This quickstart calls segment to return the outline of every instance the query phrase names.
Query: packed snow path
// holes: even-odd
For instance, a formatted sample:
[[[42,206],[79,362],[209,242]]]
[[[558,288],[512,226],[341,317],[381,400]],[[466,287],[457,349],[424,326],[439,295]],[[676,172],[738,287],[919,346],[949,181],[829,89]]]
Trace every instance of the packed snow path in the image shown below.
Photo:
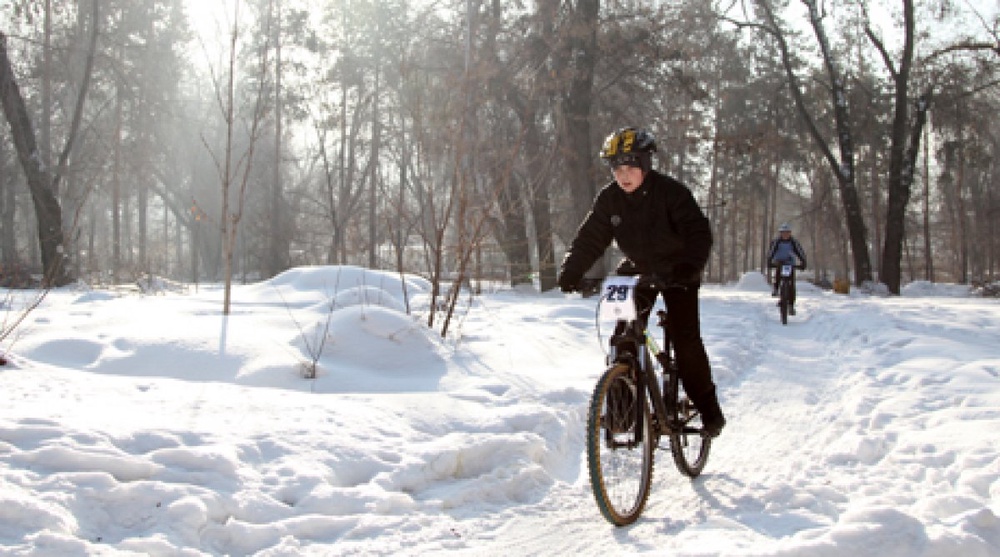
[[[996,518],[1000,468],[997,435],[991,431],[1000,416],[996,381],[1000,375],[1000,352],[992,347],[1000,321],[1000,307],[964,299],[926,299],[919,303],[894,299],[854,299],[809,290],[800,297],[799,314],[783,327],[772,299],[764,295],[708,287],[703,295],[703,330],[730,425],[714,446],[705,474],[693,482],[677,473],[667,452],[658,453],[653,491],[642,520],[620,531],[603,524],[587,485],[585,456],[579,463],[580,474],[574,486],[559,486],[534,509],[522,509],[493,535],[498,545],[512,552],[545,553],[556,547],[568,553],[664,551],[672,555],[948,555],[960,548],[963,554],[994,555],[1000,550],[1000,524]],[[491,341],[509,346],[512,370],[536,375],[552,389],[562,381],[588,393],[596,373],[576,373],[577,366],[601,367],[600,353],[571,341],[578,334],[596,345],[592,310],[573,315],[558,304],[550,308],[552,320],[565,324],[562,328],[546,328],[535,337],[532,324],[547,318],[514,303],[494,312]],[[550,362],[553,355],[573,362]],[[492,524],[477,528],[492,532]]]

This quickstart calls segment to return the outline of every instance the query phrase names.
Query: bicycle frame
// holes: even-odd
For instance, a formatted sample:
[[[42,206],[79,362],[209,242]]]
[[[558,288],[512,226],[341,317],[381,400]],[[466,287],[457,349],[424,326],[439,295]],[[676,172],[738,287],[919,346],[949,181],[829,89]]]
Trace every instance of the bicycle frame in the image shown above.
[[[653,423],[658,426],[653,432],[658,436],[670,434],[673,430],[674,424],[668,419],[669,413],[658,376],[650,358],[655,358],[662,367],[662,379],[665,381],[670,373],[675,373],[669,337],[666,331],[666,312],[661,310],[657,312],[658,324],[664,332],[664,350],[661,350],[654,336],[648,329],[638,331],[638,321],[634,320],[622,322],[624,330],[612,336],[611,342],[614,346],[629,344],[640,347],[639,354],[632,354],[628,352],[616,352],[614,362],[629,363],[638,375],[636,383],[645,386],[644,392],[649,394],[653,408]],[[640,396],[640,401],[644,403],[644,397]]]
[[[793,286],[794,276],[794,268],[792,264],[787,262],[781,264],[779,268],[777,285],[779,292],[779,307],[780,317],[782,324],[787,324],[790,304],[790,291]]]

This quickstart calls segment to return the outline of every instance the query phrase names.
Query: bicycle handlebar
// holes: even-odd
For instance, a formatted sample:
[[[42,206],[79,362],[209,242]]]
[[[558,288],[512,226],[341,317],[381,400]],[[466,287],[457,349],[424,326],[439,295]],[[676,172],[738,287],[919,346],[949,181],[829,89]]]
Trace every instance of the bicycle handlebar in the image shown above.
[[[640,275],[639,276],[637,284],[637,288],[643,288],[655,290],[678,289],[685,289],[689,286],[667,279],[656,273]]]
[[[804,270],[806,265],[800,264],[795,264],[791,261],[783,262],[779,262],[769,261],[768,264],[768,268],[777,268],[782,265],[787,264],[792,265],[796,268],[800,270]]]

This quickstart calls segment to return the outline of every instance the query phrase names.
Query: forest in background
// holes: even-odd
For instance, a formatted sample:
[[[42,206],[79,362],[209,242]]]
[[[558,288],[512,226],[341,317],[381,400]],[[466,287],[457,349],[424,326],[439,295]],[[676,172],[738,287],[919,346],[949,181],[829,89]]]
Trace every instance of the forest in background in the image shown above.
[[[0,0],[0,95],[8,125],[0,126],[0,277],[6,286],[32,282],[111,284],[155,276],[184,281],[261,280],[298,265],[348,264],[419,274],[431,280],[437,295],[453,303],[458,290],[436,290],[443,283],[494,280],[552,288],[563,250],[609,174],[595,156],[604,135],[626,124],[648,128],[659,140],[655,166],[689,184],[713,224],[716,242],[705,278],[722,283],[764,266],[763,254],[779,223],[789,222],[806,248],[815,280],[848,279],[859,285],[882,282],[893,293],[912,279],[967,283],[997,280],[1000,267],[997,184],[1000,28],[997,12],[978,11],[973,3],[944,0],[633,1],[371,0],[230,0],[212,16],[191,13],[183,0]]]

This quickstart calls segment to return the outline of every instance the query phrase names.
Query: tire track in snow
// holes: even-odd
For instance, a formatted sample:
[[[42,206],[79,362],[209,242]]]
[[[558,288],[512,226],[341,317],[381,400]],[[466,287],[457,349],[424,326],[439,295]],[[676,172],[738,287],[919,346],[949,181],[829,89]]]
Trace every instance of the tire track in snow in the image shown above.
[[[823,450],[813,439],[824,422],[835,418],[842,407],[841,377],[845,366],[849,367],[856,332],[842,330],[843,310],[823,297],[800,292],[799,314],[782,326],[773,299],[767,294],[708,290],[703,296],[703,331],[729,425],[715,442],[703,476],[691,482],[678,473],[664,450],[657,455],[657,477],[644,518],[650,522],[638,524],[637,529],[649,528],[671,535],[670,548],[691,547],[700,535],[709,538],[715,528],[736,529],[745,539],[728,532],[730,548],[749,547],[768,539],[777,540],[800,529],[812,528],[835,521],[844,497],[834,489],[815,484],[816,466],[823,466]]]

